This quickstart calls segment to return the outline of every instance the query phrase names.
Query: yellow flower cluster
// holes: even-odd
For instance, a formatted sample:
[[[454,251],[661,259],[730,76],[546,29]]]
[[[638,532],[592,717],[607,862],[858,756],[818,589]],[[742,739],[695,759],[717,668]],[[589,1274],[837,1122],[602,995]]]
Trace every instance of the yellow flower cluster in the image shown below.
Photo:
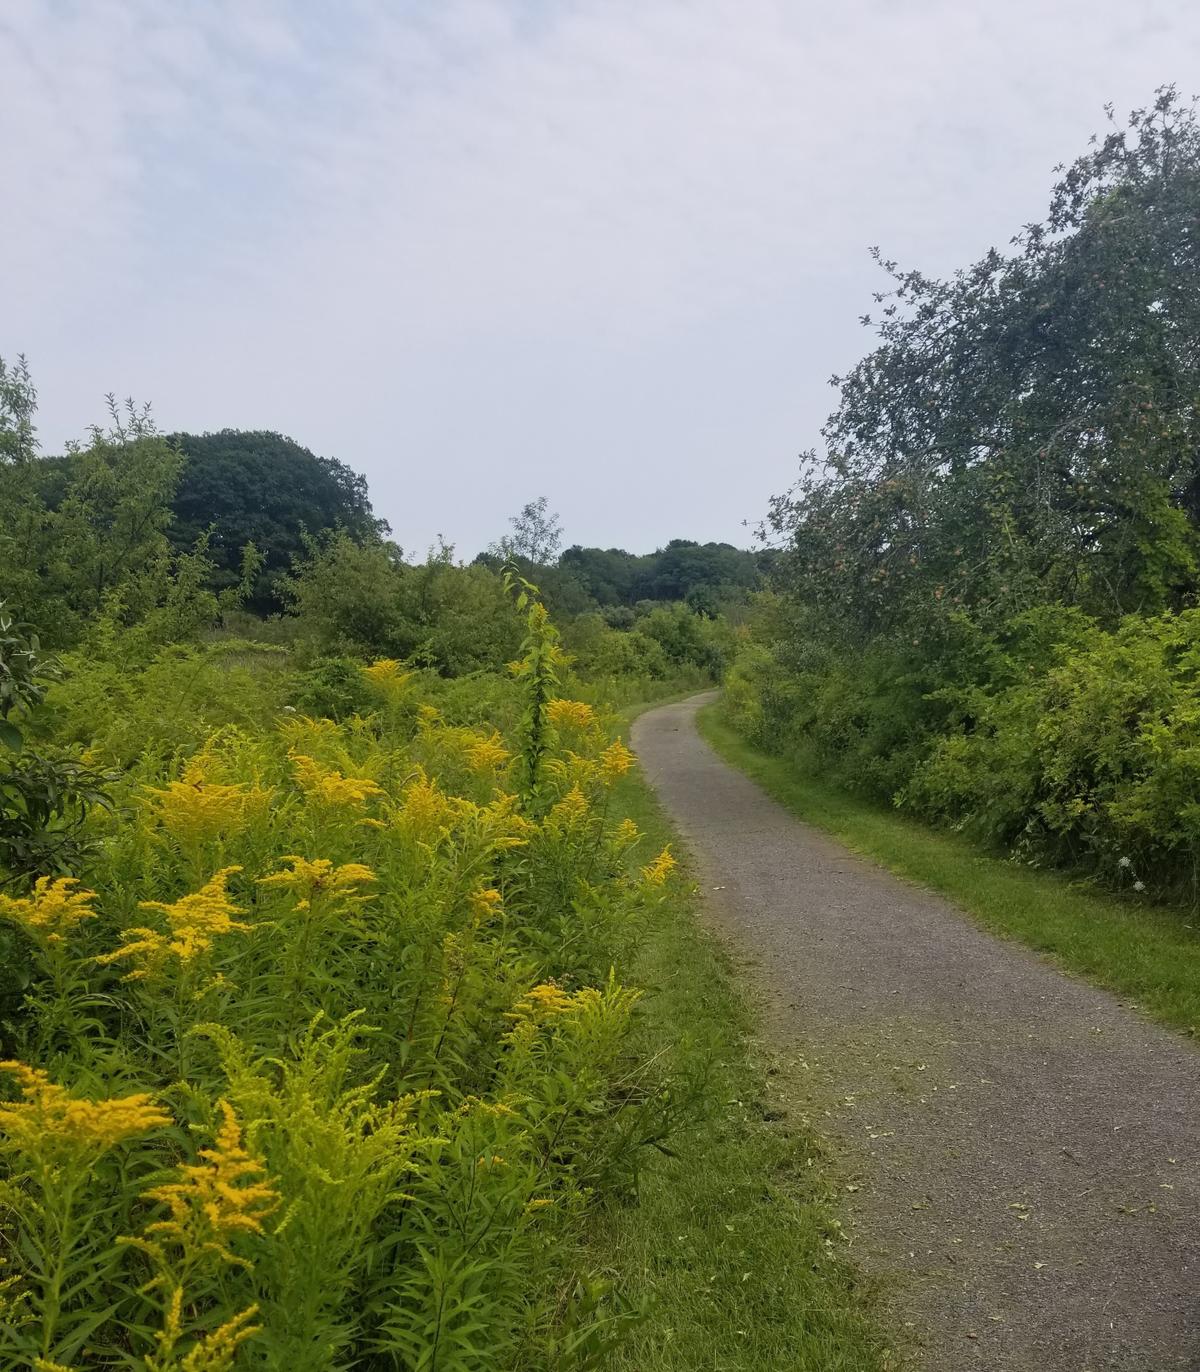
[[[285,888],[295,895],[295,909],[299,911],[310,909],[313,901],[328,897],[352,903],[366,899],[359,892],[360,886],[376,881],[376,875],[370,868],[358,863],[343,864],[336,867],[326,858],[312,860],[296,855],[285,855],[282,860],[292,867],[259,879],[259,886]]]
[[[17,1061],[0,1062],[0,1068],[16,1078],[24,1098],[17,1102],[0,1102],[0,1133],[25,1154],[56,1162],[98,1156],[120,1143],[172,1124],[171,1116],[154,1103],[152,1095],[140,1093],[98,1101],[73,1097],[66,1089],[50,1081],[48,1073]]]
[[[145,1364],[147,1372],[231,1372],[238,1348],[248,1339],[261,1331],[261,1327],[251,1323],[259,1313],[259,1307],[253,1304],[197,1341],[180,1362],[174,1356],[175,1346],[184,1335],[183,1312],[184,1293],[182,1286],[175,1284],[167,1307],[163,1330],[155,1335],[164,1358],[148,1357]]]
[[[493,772],[504,766],[508,762],[510,754],[501,742],[498,735],[494,735],[490,738],[480,739],[467,747],[467,763],[472,771],[479,773]]]
[[[405,670],[400,662],[394,659],[380,659],[362,669],[364,676],[370,684],[386,696],[394,698],[402,694],[413,675],[412,671]]]
[[[318,751],[338,736],[338,726],[333,720],[322,717],[316,718],[301,714],[286,716],[278,721],[277,729],[290,754]]]
[[[614,839],[617,844],[622,847],[629,847],[640,838],[640,832],[637,825],[632,819],[627,817],[622,820],[615,830]]]
[[[670,852],[669,847],[664,847],[660,854],[650,863],[641,869],[641,875],[647,884],[658,887],[663,885],[677,866],[677,862]]]
[[[347,776],[338,771],[327,768],[308,755],[293,752],[291,756],[293,774],[297,783],[310,799],[330,808],[362,808],[368,800],[383,793],[382,787],[367,778]]]
[[[571,829],[586,819],[590,809],[588,800],[577,784],[552,807],[547,818],[547,824],[552,828],[562,830]]]
[[[633,765],[635,758],[633,753],[619,740],[615,740],[600,753],[598,761],[601,777],[608,783],[614,782],[627,773]]]
[[[572,728],[578,730],[586,729],[595,723],[596,715],[593,707],[585,702],[557,698],[549,701],[546,708],[547,721],[556,729]]]
[[[53,878],[38,877],[30,896],[15,898],[0,893],[0,916],[18,924],[37,941],[46,944],[60,944],[83,920],[94,917],[96,913],[89,903],[97,897],[93,891],[72,889],[79,884],[74,877]]]
[[[397,816],[403,827],[415,836],[424,839],[428,839],[449,828],[455,812],[451,800],[421,769],[416,780],[407,786],[403,793],[403,805]]]
[[[178,1244],[186,1263],[209,1254],[230,1265],[250,1266],[230,1249],[231,1242],[240,1235],[263,1233],[263,1220],[277,1208],[281,1197],[267,1177],[264,1163],[244,1148],[240,1123],[227,1100],[217,1102],[222,1115],[213,1147],[200,1150],[200,1163],[179,1166],[176,1180],[147,1190],[142,1198],[166,1205],[170,1217],[145,1226],[145,1239],[128,1240],[168,1266],[165,1245]]]
[[[552,982],[537,984],[528,990],[516,1004],[510,1018],[541,1021],[569,1012],[575,1008],[575,997]]]
[[[193,845],[213,840],[222,835],[232,833],[242,826],[249,813],[261,814],[270,803],[271,792],[260,788],[237,784],[225,785],[198,779],[186,779],[172,782],[164,788],[145,788],[155,807],[155,819],[182,845]]]
[[[476,925],[485,923],[500,911],[502,903],[501,893],[493,888],[482,888],[471,893],[468,898],[469,905],[472,913],[473,921]]]
[[[124,979],[136,980],[155,974],[170,956],[188,964],[210,949],[217,937],[230,932],[249,932],[252,926],[235,920],[234,916],[245,912],[231,902],[226,889],[229,877],[242,868],[233,866],[219,870],[199,891],[188,894],[174,903],[140,902],[139,909],[162,912],[169,929],[169,935],[144,926],[125,930],[125,941],[120,948],[97,959],[103,965],[128,957],[139,964]]]

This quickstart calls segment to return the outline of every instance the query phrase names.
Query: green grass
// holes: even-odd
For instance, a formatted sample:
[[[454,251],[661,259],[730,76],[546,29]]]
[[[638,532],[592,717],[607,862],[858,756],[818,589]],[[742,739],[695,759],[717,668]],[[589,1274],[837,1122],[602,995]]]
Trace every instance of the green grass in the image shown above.
[[[833,1171],[816,1136],[789,1103],[793,1064],[755,1044],[757,1014],[722,944],[698,921],[698,897],[684,865],[683,878],[640,952],[630,980],[645,988],[640,1019],[643,1050],[663,1052],[662,1070],[694,1087],[694,1105],[682,1130],[670,1141],[675,1158],[656,1156],[643,1175],[637,1204],[609,1207],[592,1233],[590,1255],[634,1303],[648,1302],[649,1314],[609,1366],[627,1372],[876,1372],[896,1365],[876,1324],[872,1296],[845,1258],[834,1199]],[[643,830],[642,861],[671,841],[681,857],[679,841],[644,782],[631,775],[616,798]]]
[[[850,848],[886,866],[899,875],[944,894],[992,930],[1052,956],[1063,967],[1109,989],[1166,1024],[1195,1035],[1200,1027],[1200,942],[1190,916],[1182,911],[1144,906],[1080,886],[1061,874],[1032,869],[986,852],[957,835],[936,831],[849,793],[820,778],[799,760],[768,755],[746,742],[720,717],[718,705],[700,711],[699,730],[721,756],[744,772],[797,816],[835,835]]]

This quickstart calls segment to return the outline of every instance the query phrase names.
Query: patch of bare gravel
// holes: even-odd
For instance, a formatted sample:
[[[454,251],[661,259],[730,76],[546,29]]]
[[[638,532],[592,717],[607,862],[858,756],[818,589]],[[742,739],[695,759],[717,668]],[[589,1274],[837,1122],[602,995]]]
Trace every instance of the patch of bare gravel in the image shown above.
[[[1125,1009],[1106,993],[1069,977],[1023,947],[997,939],[944,900],[900,881],[799,821],[712,752],[693,727],[699,698],[647,712],[636,722],[632,737],[646,774],[690,844],[716,924],[757,967],[770,998],[772,1029],[807,1062],[809,1114],[841,1151],[854,1255],[892,1291],[896,1319],[916,1334],[928,1372],[1198,1372],[1200,1359],[1200,1055],[1187,1041]]]

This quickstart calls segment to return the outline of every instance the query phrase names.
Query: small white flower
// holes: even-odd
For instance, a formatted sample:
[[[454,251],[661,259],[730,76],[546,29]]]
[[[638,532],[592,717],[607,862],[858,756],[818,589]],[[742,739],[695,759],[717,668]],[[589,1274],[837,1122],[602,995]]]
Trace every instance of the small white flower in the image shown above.
[[[1117,866],[1122,869],[1128,869],[1132,866],[1131,859],[1127,856],[1123,856],[1118,859]]]
[[[1138,880],[1133,883],[1132,889],[1136,892],[1141,892],[1145,890],[1145,886],[1144,881]]]

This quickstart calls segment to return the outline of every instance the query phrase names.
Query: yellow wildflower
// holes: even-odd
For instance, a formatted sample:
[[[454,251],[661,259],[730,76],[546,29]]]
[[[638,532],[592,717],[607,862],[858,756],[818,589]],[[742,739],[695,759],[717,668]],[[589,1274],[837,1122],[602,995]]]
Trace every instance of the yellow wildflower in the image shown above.
[[[546,709],[547,718],[550,724],[557,729],[570,728],[581,730],[588,728],[595,722],[596,716],[593,707],[585,702],[556,698],[548,702]]]
[[[331,807],[360,808],[372,797],[383,794],[382,788],[375,782],[365,778],[347,776],[338,771],[326,768],[309,755],[293,753],[291,757],[295,779],[302,790],[312,799],[323,805]]]
[[[302,752],[314,748],[319,751],[321,747],[339,734],[339,726],[331,719],[300,714],[286,716],[278,721],[277,729],[289,752]]]
[[[623,847],[630,846],[640,838],[640,832],[637,825],[632,819],[627,817],[620,822],[616,829],[614,836],[616,843]]]
[[[649,864],[641,868],[641,875],[646,883],[653,886],[662,886],[676,867],[677,863],[668,846]]]
[[[264,1219],[276,1209],[281,1197],[267,1177],[264,1163],[244,1148],[240,1123],[228,1101],[218,1101],[223,1120],[216,1132],[214,1147],[199,1150],[200,1163],[180,1165],[176,1170],[177,1180],[144,1191],[143,1199],[166,1205],[170,1217],[146,1225],[144,1239],[126,1239],[167,1267],[166,1244],[178,1245],[186,1264],[208,1253],[229,1264],[244,1267],[251,1265],[232,1251],[229,1244],[241,1234],[262,1235]]]
[[[286,855],[281,860],[291,864],[291,870],[283,870],[259,879],[259,886],[287,888],[296,896],[295,909],[308,910],[313,901],[326,896],[359,900],[364,898],[358,894],[358,888],[377,879],[373,870],[361,864],[353,863],[336,866],[326,858],[312,860],[296,855]]]
[[[218,936],[232,932],[249,932],[252,926],[235,920],[234,916],[245,912],[230,901],[226,888],[229,877],[242,869],[236,865],[219,870],[199,891],[186,895],[174,903],[140,902],[139,909],[162,912],[170,931],[165,937],[159,930],[142,927],[127,929],[124,934],[125,941],[120,948],[97,959],[102,965],[124,958],[131,958],[143,964],[125,976],[127,980],[136,980],[156,973],[167,958],[172,956],[187,964],[209,950]]]
[[[394,659],[380,659],[362,669],[364,675],[371,684],[385,694],[392,695],[398,694],[412,678],[413,672],[404,669],[401,663]]]
[[[28,897],[14,898],[0,893],[0,915],[19,925],[40,944],[59,944],[81,922],[96,915],[90,904],[96,897],[95,891],[71,889],[79,884],[73,877],[51,879],[44,876],[36,880],[32,893]]]
[[[493,888],[482,888],[471,893],[468,899],[474,920],[477,925],[483,923],[499,912],[502,902],[501,893]]]
[[[76,1372],[73,1368],[68,1365],[63,1364],[46,1359],[39,1356],[35,1358],[33,1365],[34,1372]]]
[[[509,761],[510,754],[501,742],[498,734],[493,734],[490,738],[480,739],[467,748],[467,762],[472,771],[483,773],[497,770]]]
[[[180,1366],[180,1372],[230,1372],[238,1349],[243,1342],[260,1332],[261,1327],[250,1322],[260,1313],[257,1304],[250,1306],[199,1340],[184,1358]]]
[[[619,740],[615,740],[601,752],[598,760],[602,778],[607,782],[612,782],[627,774],[635,760],[634,754]]]
[[[181,844],[196,844],[212,840],[241,827],[250,795],[248,787],[240,784],[224,785],[197,779],[170,782],[166,788],[145,788],[147,795],[152,796],[158,822]]]
[[[418,718],[421,725],[428,728],[441,723],[443,716],[437,708],[428,704],[423,704],[418,707]]]
[[[574,1007],[574,997],[553,982],[537,984],[524,993],[508,1017],[518,1020],[542,1021],[552,1017],[570,1012]]]
[[[450,798],[421,769],[417,778],[403,791],[403,806],[398,816],[405,827],[420,837],[432,837],[439,831],[448,829],[453,816],[453,808]]]
[[[577,784],[552,807],[547,818],[548,824],[553,828],[568,829],[583,821],[587,817],[589,810],[589,802],[579,787]]]
[[[16,1061],[0,1062],[0,1068],[17,1078],[24,1100],[0,1103],[0,1131],[15,1146],[30,1156],[57,1162],[97,1157],[120,1143],[172,1124],[171,1116],[154,1103],[152,1095],[142,1093],[96,1101],[72,1096],[65,1088],[50,1081],[47,1072]]]

